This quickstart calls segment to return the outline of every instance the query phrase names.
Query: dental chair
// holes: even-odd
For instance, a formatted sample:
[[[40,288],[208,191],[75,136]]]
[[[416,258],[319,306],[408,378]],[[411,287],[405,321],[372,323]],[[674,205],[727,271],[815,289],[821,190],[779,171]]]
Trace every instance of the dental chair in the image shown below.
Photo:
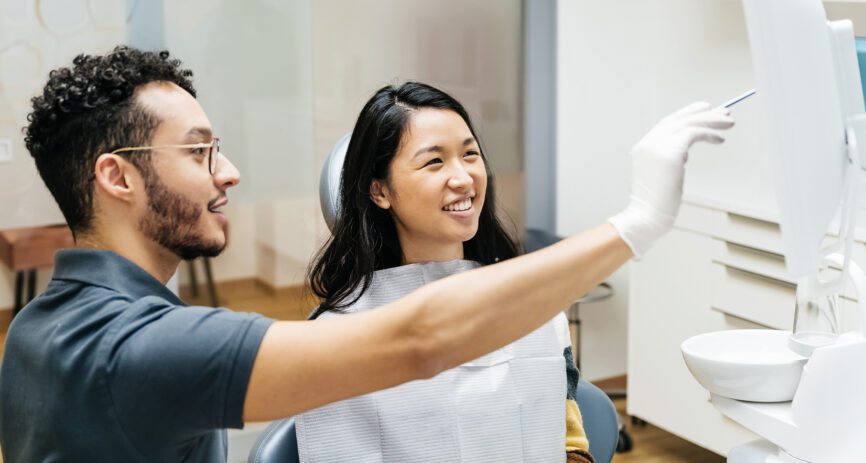
[[[614,455],[619,437],[619,426],[616,411],[612,402],[604,392],[584,379],[580,379],[575,396],[583,417],[585,430],[590,444],[590,450],[597,463],[609,463]],[[254,445],[248,459],[248,463],[300,463],[294,417],[272,422],[260,436]],[[339,186],[342,167],[351,134],[347,134],[339,140],[325,161],[320,180],[320,198],[324,217],[329,227],[333,228],[339,205]]]

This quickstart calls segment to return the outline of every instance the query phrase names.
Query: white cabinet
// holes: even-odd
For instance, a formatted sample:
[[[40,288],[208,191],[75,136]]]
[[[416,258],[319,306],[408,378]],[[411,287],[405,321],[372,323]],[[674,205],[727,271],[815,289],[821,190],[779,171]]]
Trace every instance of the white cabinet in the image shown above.
[[[728,329],[759,328],[791,329],[793,323],[795,286],[785,272],[779,227],[771,215],[723,208],[721,204],[692,199],[684,205],[675,229],[659,241],[643,260],[632,265],[630,276],[628,372],[629,414],[639,417],[683,438],[723,455],[732,447],[758,437],[723,416],[708,402],[709,395],[689,373],[682,358],[680,345],[685,339],[700,333]],[[862,265],[866,247],[859,241],[855,246],[855,260]],[[854,309],[851,294],[846,294],[845,308]]]
[[[680,350],[681,342],[695,334],[727,328],[741,328],[753,325],[711,310],[712,297],[710,283],[713,278],[712,237],[685,230],[675,229],[656,244],[654,248],[639,264],[633,265],[630,277],[628,389],[628,412],[688,440],[722,454],[735,445],[755,439],[754,435],[719,414],[708,401],[708,394],[692,377],[684,364]]]

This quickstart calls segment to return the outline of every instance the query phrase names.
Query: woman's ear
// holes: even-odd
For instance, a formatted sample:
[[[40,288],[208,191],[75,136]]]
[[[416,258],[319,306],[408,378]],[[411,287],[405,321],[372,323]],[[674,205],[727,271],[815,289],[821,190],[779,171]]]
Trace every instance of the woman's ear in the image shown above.
[[[370,195],[372,202],[382,209],[386,210],[391,208],[391,204],[390,204],[388,187],[380,181],[376,179],[374,179],[371,184],[370,189]]]

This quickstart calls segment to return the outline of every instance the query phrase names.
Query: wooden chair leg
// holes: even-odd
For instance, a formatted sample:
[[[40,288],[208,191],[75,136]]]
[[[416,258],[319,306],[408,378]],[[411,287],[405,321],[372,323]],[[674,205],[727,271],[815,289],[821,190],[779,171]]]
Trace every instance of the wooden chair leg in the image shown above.
[[[28,271],[28,276],[27,274],[28,279],[27,286],[28,290],[27,297],[27,301],[28,303],[35,298],[35,291],[37,275],[37,271],[34,269]]]
[[[24,275],[23,271],[17,271],[16,274],[15,292],[14,299],[14,303],[13,318],[20,311],[23,306],[23,297]]]

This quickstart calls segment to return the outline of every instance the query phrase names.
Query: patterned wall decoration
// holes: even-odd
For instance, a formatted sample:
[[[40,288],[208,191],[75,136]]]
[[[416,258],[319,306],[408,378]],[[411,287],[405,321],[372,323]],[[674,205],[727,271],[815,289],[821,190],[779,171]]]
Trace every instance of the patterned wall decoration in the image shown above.
[[[11,162],[0,162],[0,229],[31,226],[62,222],[62,216],[39,178],[32,160],[24,145],[22,131],[30,106],[30,99],[40,92],[49,71],[59,66],[69,64],[74,56],[80,53],[101,53],[126,40],[127,25],[137,6],[136,0],[0,0],[0,140],[5,139],[11,142],[13,156]]]

